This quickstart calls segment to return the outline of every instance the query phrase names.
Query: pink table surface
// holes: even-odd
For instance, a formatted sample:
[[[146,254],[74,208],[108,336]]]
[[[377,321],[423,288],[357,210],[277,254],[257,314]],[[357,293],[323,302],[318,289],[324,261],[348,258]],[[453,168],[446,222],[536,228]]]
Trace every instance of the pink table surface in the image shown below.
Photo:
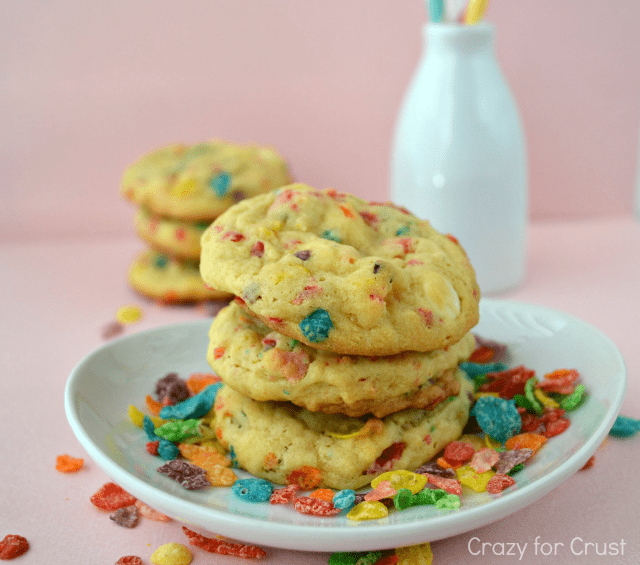
[[[206,312],[190,307],[161,307],[134,294],[125,283],[125,272],[134,254],[144,246],[132,234],[129,238],[0,245],[0,378],[2,429],[0,444],[0,538],[9,533],[24,535],[32,546],[15,564],[111,564],[124,555],[140,555],[147,564],[152,552],[162,543],[186,541],[177,522],[159,523],[143,519],[135,529],[120,528],[90,504],[89,497],[109,478],[89,459],[70,429],[64,413],[63,390],[70,371],[82,357],[105,342],[100,332],[121,305],[137,304],[144,309],[144,319],[126,328],[126,334],[174,322],[207,317]],[[435,564],[556,563],[640,563],[640,491],[637,486],[640,463],[640,437],[629,440],[608,439],[597,452],[595,467],[577,473],[558,488],[525,509],[494,524],[432,544]],[[629,382],[622,413],[640,417],[640,227],[635,218],[623,218],[531,225],[527,279],[520,288],[502,297],[545,305],[578,316],[606,333],[619,347],[627,363]],[[260,562],[271,564],[326,564],[329,553],[306,553],[266,548],[269,556]],[[56,455],[63,453],[85,458],[86,468],[78,474],[64,475],[54,470]],[[601,551],[624,541],[624,555],[595,555],[594,546],[588,546],[588,554],[574,555],[569,546],[576,537],[584,540],[573,547],[584,550],[584,542],[598,543]],[[194,563],[247,563],[236,558],[208,554],[194,548]],[[539,542],[562,543],[557,556],[535,556],[533,545],[537,536]],[[495,556],[491,549],[513,543],[528,544],[524,555]],[[487,553],[476,555],[484,541]]]

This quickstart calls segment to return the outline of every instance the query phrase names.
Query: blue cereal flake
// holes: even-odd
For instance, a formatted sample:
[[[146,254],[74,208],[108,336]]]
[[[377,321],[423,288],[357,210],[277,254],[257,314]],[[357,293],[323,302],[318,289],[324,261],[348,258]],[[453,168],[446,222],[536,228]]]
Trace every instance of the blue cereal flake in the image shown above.
[[[351,489],[344,489],[336,492],[333,497],[332,502],[335,508],[339,508],[343,510],[347,510],[352,508],[355,503],[355,492]]]
[[[153,422],[149,416],[145,415],[143,419],[143,428],[150,442],[151,441],[156,441],[161,439],[155,432],[155,426]]]
[[[327,230],[322,233],[322,238],[333,241],[339,243],[341,243],[341,239],[336,233],[334,230]]]
[[[477,421],[484,433],[500,443],[504,443],[511,437],[519,433],[521,429],[522,421],[514,400],[508,400],[498,397],[489,396],[478,399],[471,412]]]
[[[506,370],[509,367],[504,363],[500,362],[486,363],[482,363],[464,362],[460,364],[460,368],[472,377],[476,375],[484,374],[492,372],[498,372]]]
[[[220,199],[226,195],[231,184],[231,176],[228,172],[222,171],[211,178],[209,182],[210,187],[216,194]]]
[[[327,311],[323,309],[317,309],[300,322],[299,326],[304,336],[311,342],[321,342],[327,339],[329,331],[333,328],[333,323]]]
[[[180,453],[178,448],[175,443],[164,438],[160,438],[158,448],[158,456],[162,459],[166,461],[170,461],[176,459]]]
[[[160,412],[160,417],[164,419],[185,419],[200,418],[206,415],[213,406],[218,390],[222,386],[222,382],[218,382],[210,385],[203,390],[198,394],[174,405],[170,406],[165,406]]]
[[[273,491],[273,485],[268,481],[264,479],[252,478],[237,480],[232,487],[232,493],[243,500],[251,502],[265,502],[269,500]]]
[[[619,438],[625,438],[632,437],[640,431],[640,420],[631,418],[627,416],[619,415],[613,425],[608,435]]]

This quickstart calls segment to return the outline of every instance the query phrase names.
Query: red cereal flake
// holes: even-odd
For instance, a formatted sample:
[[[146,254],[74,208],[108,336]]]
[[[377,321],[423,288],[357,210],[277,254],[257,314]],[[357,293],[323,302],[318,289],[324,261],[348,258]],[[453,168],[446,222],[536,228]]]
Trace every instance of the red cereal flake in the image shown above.
[[[359,214],[368,226],[376,228],[375,227],[375,226],[378,222],[378,216],[375,214],[371,212],[365,211],[360,211]]]
[[[452,441],[445,448],[443,456],[445,460],[452,466],[461,466],[472,458],[475,451],[472,445],[468,443],[459,441]]]
[[[532,369],[527,369],[523,364],[517,367],[503,371],[489,373],[485,374],[489,381],[481,385],[478,390],[480,392],[497,392],[501,397],[511,399],[517,394],[524,394],[524,388],[528,379],[536,375]]]
[[[187,537],[190,544],[194,545],[208,552],[224,555],[229,555],[244,558],[260,559],[266,556],[266,552],[259,547],[240,543],[232,543],[220,538],[209,538],[201,535],[183,526],[183,531]]]
[[[337,508],[330,502],[307,496],[296,497],[294,501],[294,508],[298,513],[317,516],[333,516],[341,512],[341,508]]]
[[[495,473],[488,482],[485,490],[491,494],[497,494],[501,492],[508,487],[515,484],[515,480],[510,476],[505,474]]]
[[[543,428],[544,424],[542,419],[530,413],[523,409],[521,413],[521,421],[522,419],[521,431],[524,432],[536,433]]]
[[[253,257],[254,256],[261,258],[263,256],[264,252],[264,243],[261,241],[257,241],[252,247],[250,253]]]
[[[304,466],[299,469],[294,470],[286,476],[287,484],[296,484],[304,490],[309,490],[319,486],[322,481],[322,476],[319,470],[310,466]]]
[[[394,462],[400,459],[406,446],[405,442],[395,442],[386,448],[370,467],[367,469],[366,474],[378,474],[392,469]]]
[[[13,559],[25,553],[29,548],[29,543],[25,537],[18,535],[11,534],[5,536],[0,542],[0,559],[5,560]]]
[[[460,481],[457,479],[444,477],[427,473],[425,476],[427,477],[429,482],[438,488],[446,491],[451,494],[462,495],[462,487]]]
[[[214,350],[214,359],[219,359],[224,356],[225,350],[227,348],[223,347],[216,347]]]
[[[90,500],[93,505],[101,510],[110,511],[114,511],[119,508],[135,504],[136,498],[134,497],[119,486],[112,482],[107,482],[95,493],[91,496]]]
[[[560,418],[553,421],[546,425],[544,435],[546,438],[550,438],[560,434],[564,432],[570,425],[570,420],[566,418]]]
[[[137,556],[124,556],[120,558],[119,558],[115,565],[143,565],[143,562],[141,558]]]
[[[595,455],[594,455],[589,458],[589,459],[581,469],[580,468],[581,471],[586,470],[594,466],[596,457]]]
[[[392,554],[382,558],[380,560],[376,561],[374,565],[395,565],[399,563],[399,558],[396,554]]]
[[[245,239],[245,236],[238,232],[231,231],[224,233],[221,239],[223,240],[228,239],[233,242],[239,242]]]
[[[473,363],[487,363],[491,361],[495,355],[495,351],[491,348],[486,346],[478,346],[473,352],[469,358],[469,361]]]
[[[446,237],[451,241],[456,244],[459,244],[459,240],[454,236],[451,234],[446,234]]]
[[[421,307],[417,309],[417,313],[421,316],[424,322],[427,326],[431,326],[433,323],[433,313],[431,310],[427,310]]]
[[[157,441],[150,441],[146,443],[146,451],[150,453],[151,455],[158,456],[159,440],[155,440]]]
[[[78,471],[82,469],[84,465],[84,459],[80,458],[73,458],[67,454],[63,454],[56,457],[56,468],[59,472],[66,473],[73,473]]]
[[[291,484],[286,487],[274,489],[270,497],[269,503],[274,504],[287,504],[292,502],[295,498],[297,494],[300,489],[300,486],[296,484]]]

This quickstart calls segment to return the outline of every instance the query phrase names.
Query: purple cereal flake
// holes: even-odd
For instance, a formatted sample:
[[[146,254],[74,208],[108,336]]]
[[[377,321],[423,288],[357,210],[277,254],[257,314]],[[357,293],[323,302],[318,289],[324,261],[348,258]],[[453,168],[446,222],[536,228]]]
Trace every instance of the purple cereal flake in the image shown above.
[[[415,473],[424,475],[429,474],[446,478],[456,478],[456,474],[454,470],[450,468],[444,468],[439,465],[435,462],[428,462],[415,470]]]
[[[508,450],[500,453],[500,458],[494,466],[497,473],[506,474],[517,465],[526,461],[532,456],[534,450],[528,449],[521,449],[517,450]]]
[[[171,403],[174,404],[183,400],[189,397],[189,392],[185,381],[179,377],[177,373],[170,373],[157,381],[155,391],[157,397],[160,402],[168,398]]]
[[[247,197],[246,193],[241,190],[236,190],[231,193],[231,198],[233,199],[234,203],[237,203],[243,200]]]
[[[101,334],[103,339],[111,339],[123,333],[124,329],[123,325],[117,321],[113,321],[103,327]]]
[[[140,518],[138,509],[135,505],[132,505],[119,508],[112,514],[108,517],[117,524],[123,527],[132,528],[138,524]]]
[[[309,250],[302,250],[295,253],[294,254],[295,256],[303,261],[305,261],[309,259],[311,255],[311,251]]]
[[[212,485],[207,478],[205,470],[195,465],[175,459],[156,469],[157,471],[180,483],[182,487],[188,490],[198,490]]]
[[[481,336],[474,334],[476,348],[481,347],[486,347],[494,351],[494,355],[491,361],[494,362],[506,362],[509,357],[508,349],[507,345],[502,343],[482,338]]]
[[[371,491],[368,491],[366,492],[361,493],[357,493],[356,492],[355,497],[353,504],[354,506],[364,501],[365,499],[366,494]]]

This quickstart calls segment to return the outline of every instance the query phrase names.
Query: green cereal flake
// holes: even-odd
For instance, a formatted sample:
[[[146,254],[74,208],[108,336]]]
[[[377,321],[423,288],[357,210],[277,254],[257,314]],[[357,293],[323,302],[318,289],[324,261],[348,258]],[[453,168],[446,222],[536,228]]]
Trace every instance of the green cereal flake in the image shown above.
[[[164,423],[163,425],[155,429],[156,436],[157,435],[172,442],[181,441],[198,435],[198,428],[200,421],[199,419],[189,419],[187,420],[178,420]]]
[[[568,411],[574,410],[576,408],[580,405],[585,395],[586,388],[584,384],[581,384],[576,386],[573,393],[562,398],[559,402],[560,406],[564,409]]]

